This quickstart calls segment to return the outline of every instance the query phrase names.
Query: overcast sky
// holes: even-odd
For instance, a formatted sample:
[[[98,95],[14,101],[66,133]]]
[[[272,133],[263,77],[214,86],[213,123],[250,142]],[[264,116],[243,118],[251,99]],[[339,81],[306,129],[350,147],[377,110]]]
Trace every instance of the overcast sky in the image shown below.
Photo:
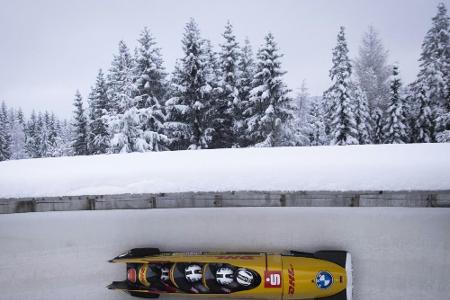
[[[149,27],[162,50],[167,70],[171,72],[176,58],[181,57],[181,39],[185,23],[192,17],[196,19],[203,37],[211,39],[216,46],[221,40],[221,34],[228,19],[232,22],[240,42],[248,35],[255,51],[263,41],[263,37],[269,30],[273,33],[284,56],[283,67],[288,72],[285,77],[289,87],[296,90],[304,78],[312,95],[320,95],[329,86],[328,71],[331,65],[331,49],[335,46],[338,29],[342,25],[346,27],[351,58],[355,58],[363,34],[369,25],[373,25],[379,33],[385,46],[389,51],[389,61],[398,61],[404,82],[411,82],[417,73],[420,48],[424,35],[429,28],[438,3],[443,1],[427,0],[180,0],[54,0],[0,0],[0,101],[5,100],[8,106],[22,107],[27,114],[34,108],[40,110],[49,109],[65,117],[70,117],[74,92],[78,89],[86,96],[99,68],[108,69],[119,40],[123,39],[132,49],[136,44],[136,39],[144,26]],[[450,6],[448,0],[443,2]]]

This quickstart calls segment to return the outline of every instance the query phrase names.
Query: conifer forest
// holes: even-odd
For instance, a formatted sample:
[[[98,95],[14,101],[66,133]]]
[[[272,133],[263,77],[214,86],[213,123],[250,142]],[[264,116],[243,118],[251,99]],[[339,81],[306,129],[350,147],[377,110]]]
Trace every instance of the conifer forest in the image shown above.
[[[157,38],[147,26],[137,36],[137,47],[131,50],[124,41],[118,41],[117,50],[108,69],[99,69],[89,94],[83,95],[74,89],[73,98],[64,100],[73,102],[73,114],[71,118],[63,118],[51,111],[34,111],[28,116],[5,99],[0,105],[0,161],[29,158],[175,150],[256,147],[303,146],[450,142],[450,21],[446,6],[442,3],[437,6],[430,28],[422,40],[419,71],[414,82],[403,82],[402,70],[395,57],[390,57],[376,28],[369,26],[360,44],[358,53],[349,53],[346,28],[336,28],[335,45],[329,55],[330,66],[328,75],[332,85],[320,95],[311,96],[305,83],[297,93],[284,82],[285,70],[281,62],[283,50],[278,47],[276,35],[268,32],[258,49],[248,40],[236,36],[232,22],[224,24],[220,44],[213,44],[202,36],[201,25],[193,19],[187,20],[181,40],[183,55],[177,59],[173,70],[167,70]]]

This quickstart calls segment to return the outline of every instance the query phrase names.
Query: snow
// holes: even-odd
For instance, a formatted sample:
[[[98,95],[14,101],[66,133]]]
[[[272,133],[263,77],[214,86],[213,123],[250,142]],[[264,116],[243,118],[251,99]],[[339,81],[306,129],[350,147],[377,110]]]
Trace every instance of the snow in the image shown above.
[[[351,252],[353,263],[353,300],[398,300],[447,299],[450,292],[450,256],[448,252],[450,245],[450,209],[413,208],[221,208],[223,209],[129,210],[33,213],[4,215],[0,216],[0,298],[9,300],[24,299],[42,300],[65,299],[124,299],[134,299],[119,292],[106,290],[106,286],[114,280],[124,280],[126,275],[125,266],[120,264],[109,264],[107,260],[133,247],[156,247],[168,251],[272,251],[295,250],[311,252],[321,250],[347,250]],[[172,296],[163,299],[180,299]]]
[[[17,197],[62,196],[105,194],[178,192],[197,191],[295,191],[335,191],[358,190],[450,190],[450,144],[409,144],[402,145],[327,146],[321,147],[254,148],[137,153],[34,159],[0,162],[0,198]]]

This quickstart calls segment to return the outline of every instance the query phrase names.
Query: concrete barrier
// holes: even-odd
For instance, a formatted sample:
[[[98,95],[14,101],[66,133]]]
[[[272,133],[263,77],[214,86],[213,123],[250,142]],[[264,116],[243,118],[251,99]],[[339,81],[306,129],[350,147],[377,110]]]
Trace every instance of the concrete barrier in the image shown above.
[[[351,191],[341,192],[319,191],[268,192],[254,191],[226,192],[194,192],[176,193],[142,194],[98,195],[54,197],[30,198],[18,198],[0,199],[0,214],[30,212],[88,210],[129,209],[212,207],[274,207],[278,206],[295,207],[418,207],[450,207],[450,190],[444,191],[402,191],[398,192],[382,191]]]

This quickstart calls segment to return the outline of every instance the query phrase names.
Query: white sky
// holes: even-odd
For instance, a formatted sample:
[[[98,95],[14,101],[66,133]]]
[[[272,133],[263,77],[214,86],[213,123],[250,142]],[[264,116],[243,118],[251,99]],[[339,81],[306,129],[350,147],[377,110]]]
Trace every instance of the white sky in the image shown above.
[[[398,61],[404,82],[411,82],[417,73],[420,48],[424,35],[430,27],[431,19],[436,13],[437,0],[178,0],[53,0],[0,0],[0,101],[5,100],[8,106],[22,107],[27,114],[34,108],[40,110],[49,109],[65,117],[71,116],[74,91],[79,88],[85,98],[94,81],[99,68],[108,69],[119,40],[124,39],[130,48],[134,48],[140,32],[144,26],[149,27],[162,50],[167,70],[171,73],[176,58],[181,56],[181,39],[185,24],[191,16],[195,18],[200,27],[202,36],[211,39],[215,46],[220,42],[225,23],[230,19],[241,42],[248,35],[255,52],[268,30],[273,33],[283,54],[283,68],[289,73],[284,77],[290,88],[297,89],[305,78],[312,95],[320,95],[329,86],[328,71],[331,65],[331,50],[335,44],[339,26],[346,26],[351,58],[356,56],[361,38],[368,25],[373,25],[379,32],[385,46],[390,52],[389,61]],[[449,9],[450,0],[444,0]]]

